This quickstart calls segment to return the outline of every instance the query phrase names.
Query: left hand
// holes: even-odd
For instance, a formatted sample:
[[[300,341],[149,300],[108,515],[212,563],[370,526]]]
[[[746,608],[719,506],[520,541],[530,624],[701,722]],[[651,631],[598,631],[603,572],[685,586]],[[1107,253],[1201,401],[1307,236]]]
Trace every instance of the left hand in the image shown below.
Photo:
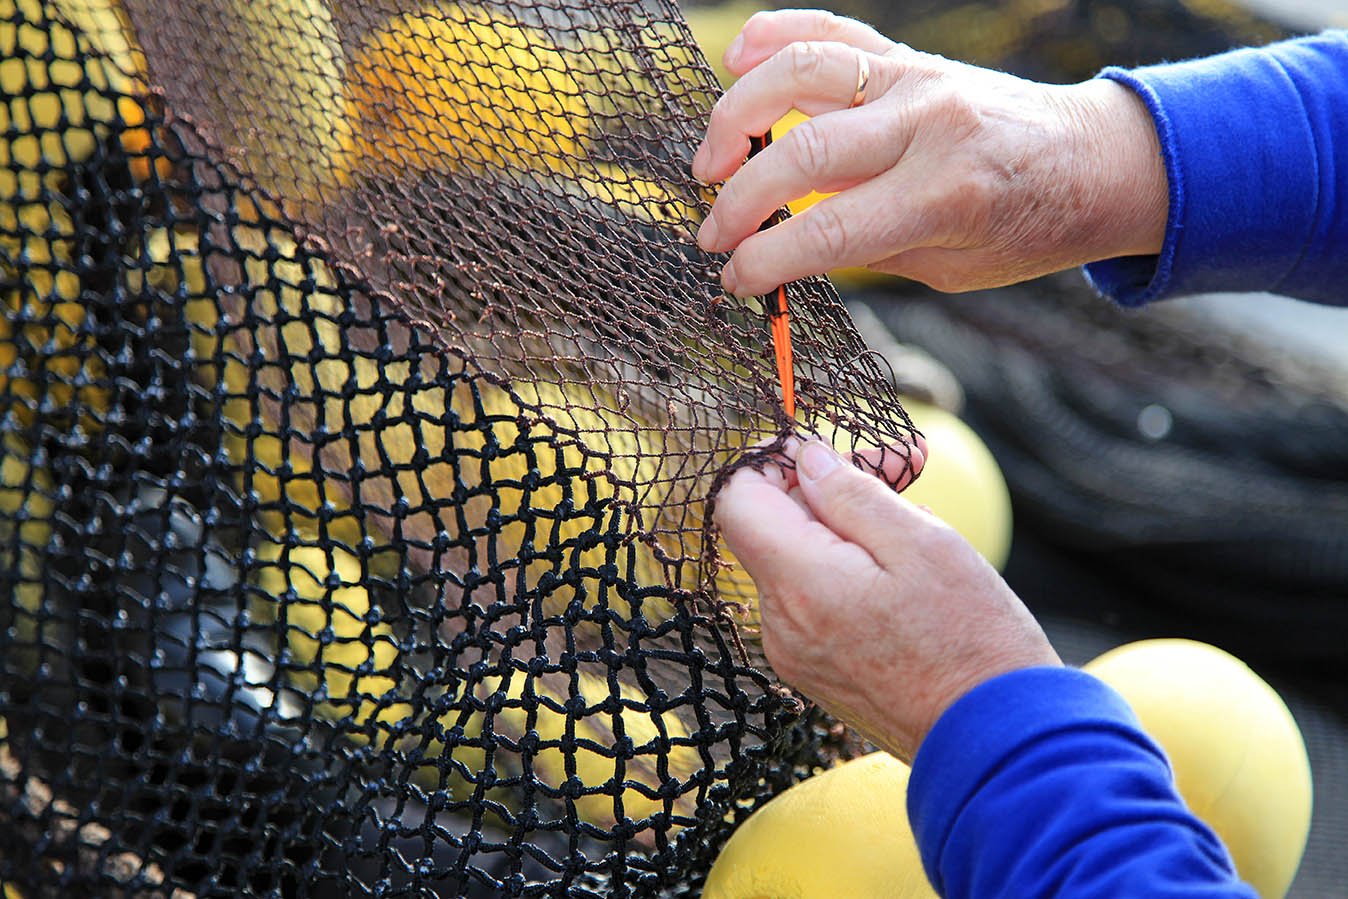
[[[721,277],[727,292],[759,296],[788,281],[845,267],[863,266],[921,281],[941,290],[960,291],[1006,284],[1101,259],[1159,253],[1163,243],[1169,204],[1167,179],[1153,120],[1137,94],[1115,82],[1099,78],[1076,85],[1041,84],[912,50],[858,22],[820,11],[786,10],[752,16],[725,57],[726,67],[740,78],[716,104],[704,143],[693,161],[693,175],[707,182],[727,181],[697,238],[704,251],[734,252]],[[745,164],[750,136],[762,134],[793,108],[813,116]],[[761,234],[757,228],[773,211],[813,191],[839,193]],[[852,108],[863,61],[869,73],[863,104]]]
[[[717,497],[715,519],[728,546],[758,585],[763,647],[776,673],[878,746],[909,762],[941,712],[966,692],[991,677],[1022,667],[1062,664],[1035,620],[997,573],[955,530],[894,492],[884,481],[847,463],[821,441],[787,444],[796,469],[768,466],[760,473],[747,468],[735,474]],[[926,447],[914,449],[914,469],[920,468]]]

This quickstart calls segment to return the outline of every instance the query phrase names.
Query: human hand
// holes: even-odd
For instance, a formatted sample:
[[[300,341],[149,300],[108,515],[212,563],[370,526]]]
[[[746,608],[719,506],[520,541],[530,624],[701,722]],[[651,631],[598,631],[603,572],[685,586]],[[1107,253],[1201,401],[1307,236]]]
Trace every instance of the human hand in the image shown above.
[[[1105,78],[1067,86],[1041,84],[912,50],[858,22],[820,11],[787,10],[753,15],[725,55],[725,66],[739,79],[716,104],[704,143],[693,161],[693,175],[708,183],[727,181],[697,238],[710,253],[736,250],[721,275],[726,290],[737,295],[763,295],[783,282],[844,267],[863,266],[921,281],[943,291],[961,291],[1007,284],[1097,260],[1160,252],[1168,213],[1167,179],[1152,118],[1133,91]],[[762,134],[793,107],[812,117],[745,163],[750,137]],[[813,191],[840,193],[763,233],[756,230],[776,209]],[[864,105],[851,109],[863,54],[870,70]]]
[[[726,543],[758,585],[763,648],[776,674],[880,747],[908,762],[938,717],[965,692],[996,675],[1024,667],[1061,664],[1036,621],[992,567],[952,528],[894,492],[880,479],[847,464],[826,444],[791,442],[786,451],[796,464],[795,470],[769,465],[761,473],[746,468],[733,476],[717,497],[715,517]],[[914,469],[920,469],[924,447],[913,451]]]

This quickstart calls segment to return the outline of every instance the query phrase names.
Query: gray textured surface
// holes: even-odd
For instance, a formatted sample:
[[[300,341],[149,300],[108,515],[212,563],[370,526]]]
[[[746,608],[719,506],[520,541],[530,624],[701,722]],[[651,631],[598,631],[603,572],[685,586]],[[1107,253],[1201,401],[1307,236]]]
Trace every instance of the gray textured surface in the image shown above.
[[[1171,300],[1152,308],[1165,314],[1204,322],[1208,328],[1250,341],[1261,343],[1305,372],[1314,372],[1319,383],[1336,387],[1339,394],[1348,398],[1348,310],[1339,307],[1320,305],[1269,294],[1211,294]]]
[[[1239,0],[1243,5],[1252,11],[1269,17],[1293,29],[1314,30],[1326,27],[1348,27],[1348,4],[1341,0]]]

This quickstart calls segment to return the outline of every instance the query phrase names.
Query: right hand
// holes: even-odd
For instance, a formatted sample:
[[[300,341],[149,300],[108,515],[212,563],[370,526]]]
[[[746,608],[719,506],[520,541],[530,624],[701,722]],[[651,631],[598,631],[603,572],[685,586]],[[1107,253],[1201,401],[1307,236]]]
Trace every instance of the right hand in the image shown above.
[[[950,292],[993,287],[1106,258],[1155,254],[1161,250],[1168,210],[1167,179],[1152,118],[1133,91],[1105,78],[1068,86],[1041,84],[912,50],[855,21],[819,11],[788,10],[752,16],[725,56],[726,68],[740,78],[716,104],[705,140],[693,162],[693,175],[707,182],[727,181],[698,237],[707,252],[735,251],[721,276],[726,290],[737,295],[760,295],[790,280],[852,265],[902,275]],[[763,134],[793,107],[813,117],[745,163],[750,136]],[[841,193],[762,233],[756,229],[774,210],[813,191]],[[850,109],[863,56],[871,73],[864,104]]]
[[[763,647],[776,674],[880,747],[909,762],[939,715],[963,694],[985,680],[1018,668],[1061,664],[1037,622],[992,567],[951,526],[899,496],[879,478],[853,467],[822,442],[791,442],[786,449],[796,468],[766,466],[761,472],[746,468],[733,475],[717,498],[715,518],[727,545],[758,586]],[[919,446],[915,464],[926,454]]]

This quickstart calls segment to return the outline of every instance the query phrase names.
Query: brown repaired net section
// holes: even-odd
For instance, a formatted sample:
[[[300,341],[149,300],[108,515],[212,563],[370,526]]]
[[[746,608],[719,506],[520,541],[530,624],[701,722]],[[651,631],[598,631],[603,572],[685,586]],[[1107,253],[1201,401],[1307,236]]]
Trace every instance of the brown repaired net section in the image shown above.
[[[757,649],[753,584],[717,544],[707,510],[726,471],[764,456],[746,449],[799,428],[828,436],[843,448],[887,445],[912,428],[826,282],[791,285],[799,421],[784,418],[763,302],[723,296],[692,235],[711,198],[687,173],[717,87],[672,3],[599,0],[455,4],[295,0],[0,0],[0,235],[4,309],[0,337],[0,880],[16,896],[617,896],[692,893],[724,838],[756,806],[844,748],[846,737],[775,684]]]

